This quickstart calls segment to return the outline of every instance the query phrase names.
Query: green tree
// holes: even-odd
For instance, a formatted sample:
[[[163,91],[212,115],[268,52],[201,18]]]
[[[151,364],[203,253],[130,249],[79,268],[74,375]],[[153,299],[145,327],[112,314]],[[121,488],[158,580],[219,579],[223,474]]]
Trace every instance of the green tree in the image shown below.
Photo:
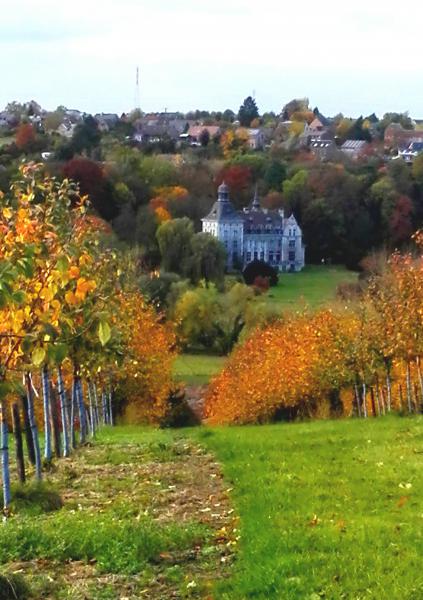
[[[192,221],[185,217],[179,219],[175,219],[162,223],[159,227],[156,234],[157,239],[162,259],[161,266],[166,271],[182,274],[186,273],[192,253],[191,246],[194,230]]]
[[[272,160],[268,165],[264,174],[264,180],[267,186],[268,190],[273,190],[277,191],[280,190],[283,182],[286,178],[286,164],[279,161]]]
[[[226,261],[226,252],[224,246],[214,237],[207,233],[195,233],[191,240],[190,278],[193,282],[197,282],[203,279],[208,282],[213,281],[217,283],[223,281]]]
[[[240,107],[238,114],[238,118],[242,127],[249,127],[251,123],[255,118],[259,117],[259,112],[255,100],[250,96],[248,96]]]

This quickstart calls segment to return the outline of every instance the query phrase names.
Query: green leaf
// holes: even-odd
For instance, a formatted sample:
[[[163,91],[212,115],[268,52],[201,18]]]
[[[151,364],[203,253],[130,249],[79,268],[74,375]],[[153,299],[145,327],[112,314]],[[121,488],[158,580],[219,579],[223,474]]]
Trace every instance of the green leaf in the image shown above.
[[[61,273],[62,273],[66,272],[69,266],[69,262],[66,256],[61,256],[58,260],[56,266],[57,270]]]
[[[61,364],[68,354],[69,349],[66,345],[61,343],[56,345],[49,345],[47,353],[49,359],[59,365]]]
[[[108,322],[102,320],[99,324],[98,331],[99,339],[103,347],[104,346],[105,346],[110,339],[111,337],[111,329],[108,323]]]
[[[38,347],[39,348],[35,348],[33,352],[31,357],[33,365],[37,367],[39,367],[43,362],[46,356],[46,352],[44,348]]]

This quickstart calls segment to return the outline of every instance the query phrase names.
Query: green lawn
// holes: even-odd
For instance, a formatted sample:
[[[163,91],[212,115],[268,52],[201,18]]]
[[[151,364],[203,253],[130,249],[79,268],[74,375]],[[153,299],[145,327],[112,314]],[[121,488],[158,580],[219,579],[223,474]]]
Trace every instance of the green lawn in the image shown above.
[[[340,266],[317,266],[311,265],[306,267],[301,273],[282,273],[279,277],[279,282],[277,286],[270,289],[267,295],[267,299],[270,306],[279,308],[282,310],[300,308],[303,302],[313,308],[322,306],[335,298],[336,290],[337,286],[341,283],[353,283],[357,281],[357,273],[348,270],[344,267]]]
[[[223,368],[225,357],[203,354],[199,355],[189,354],[182,354],[177,357],[174,364],[174,376],[177,381],[183,381],[189,385],[203,385],[208,383],[209,379]]]
[[[222,600],[261,599],[308,600],[331,599],[417,600],[423,597],[423,572],[421,566],[423,547],[423,418],[393,418],[366,421],[351,420],[196,430],[190,434],[214,451],[221,462],[240,518],[239,556],[231,577],[217,587],[216,597]]]

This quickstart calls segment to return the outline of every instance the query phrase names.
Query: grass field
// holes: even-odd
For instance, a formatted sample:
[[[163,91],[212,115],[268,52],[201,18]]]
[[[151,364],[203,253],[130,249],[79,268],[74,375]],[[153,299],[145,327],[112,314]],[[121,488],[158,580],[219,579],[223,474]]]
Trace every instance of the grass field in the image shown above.
[[[225,357],[203,354],[199,355],[191,354],[182,354],[177,357],[174,364],[174,376],[177,381],[183,381],[189,385],[197,386],[207,384],[210,378],[221,370],[225,361]]]
[[[285,273],[280,274],[278,285],[270,289],[267,295],[267,300],[270,306],[283,310],[300,308],[304,303],[312,308],[317,308],[329,302],[335,298],[337,286],[342,283],[353,283],[357,281],[357,273],[348,270],[344,267],[340,266],[319,266],[311,265],[306,267],[301,273]]]
[[[418,600],[423,597],[423,572],[420,565],[423,548],[423,417],[412,418],[386,418],[364,422],[356,420],[205,430],[195,430],[192,435],[213,450],[222,463],[224,473],[233,490],[233,498],[240,517],[241,536],[238,559],[231,578],[218,585],[215,597],[222,600],[261,599],[307,600],[330,599]]]

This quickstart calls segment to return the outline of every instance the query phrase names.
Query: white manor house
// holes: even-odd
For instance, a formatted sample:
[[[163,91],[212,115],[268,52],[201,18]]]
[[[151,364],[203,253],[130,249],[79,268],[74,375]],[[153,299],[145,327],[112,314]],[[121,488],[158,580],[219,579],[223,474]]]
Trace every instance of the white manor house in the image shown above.
[[[208,215],[202,219],[202,230],[213,235],[225,246],[227,253],[227,265],[229,269],[239,266],[243,268],[253,260],[262,260],[281,271],[300,271],[305,265],[304,259],[305,253],[302,241],[302,231],[293,215],[286,219],[283,210],[270,210],[261,208],[257,190],[250,206],[239,212],[235,210],[229,198],[229,191],[227,185],[223,182],[218,189],[218,198]]]

